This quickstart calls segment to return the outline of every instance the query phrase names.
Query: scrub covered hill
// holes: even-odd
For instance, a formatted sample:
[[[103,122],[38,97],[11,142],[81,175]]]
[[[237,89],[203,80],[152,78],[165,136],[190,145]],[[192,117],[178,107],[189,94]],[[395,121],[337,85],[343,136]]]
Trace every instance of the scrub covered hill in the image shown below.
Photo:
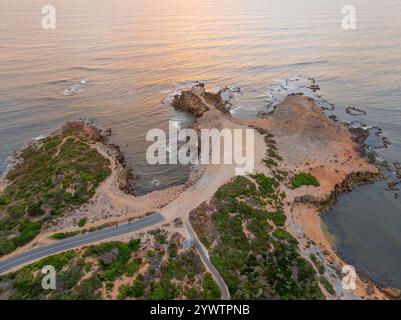
[[[95,194],[97,188],[111,173],[109,160],[104,158],[94,147],[94,143],[100,140],[101,136],[98,129],[83,122],[70,122],[54,134],[22,150],[14,166],[5,177],[7,184],[0,196],[0,256],[5,255],[30,242],[39,234],[43,225],[52,221],[52,219],[84,204]]]
[[[43,259],[16,272],[0,277],[0,299],[23,300],[43,299],[52,300],[72,300],[117,299],[121,300],[130,299],[146,299],[155,300],[178,299],[221,299],[221,294],[219,288],[210,274],[206,270],[197,252],[193,247],[186,250],[183,246],[183,238],[177,233],[171,234],[164,230],[158,229],[141,235],[141,239],[133,239],[128,242],[113,241],[67,252]],[[53,265],[56,270],[56,290],[43,290],[41,283],[44,276],[40,271],[44,265]]]
[[[260,299],[264,300],[275,299],[325,299],[319,284],[319,279],[322,286],[331,286],[326,279],[319,277],[314,267],[299,254],[298,242],[284,227],[286,219],[283,209],[283,202],[286,195],[279,190],[281,176],[268,177],[263,174],[258,174],[248,178],[238,177],[218,190],[209,205],[205,203],[191,213],[190,219],[200,239],[208,250],[212,261],[224,279],[230,291],[232,298],[249,300]]]

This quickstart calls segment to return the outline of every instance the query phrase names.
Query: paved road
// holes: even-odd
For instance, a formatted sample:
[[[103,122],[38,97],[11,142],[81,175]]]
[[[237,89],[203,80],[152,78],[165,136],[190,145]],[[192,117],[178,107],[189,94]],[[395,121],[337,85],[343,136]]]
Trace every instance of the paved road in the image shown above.
[[[218,271],[212,263],[205,248],[203,246],[198,239],[190,223],[185,223],[185,225],[187,229],[195,247],[198,251],[200,255],[202,260],[207,266],[217,282],[221,292],[223,301],[224,300],[229,300],[230,298],[230,294],[227,286]]]
[[[142,219],[129,223],[113,227],[79,235],[66,239],[58,241],[53,244],[32,249],[23,253],[6,260],[0,262],[0,274],[7,272],[14,268],[34,261],[49,256],[78,247],[99,241],[117,237],[132,233],[160,223],[165,219],[162,215],[157,213],[158,214],[153,214]]]

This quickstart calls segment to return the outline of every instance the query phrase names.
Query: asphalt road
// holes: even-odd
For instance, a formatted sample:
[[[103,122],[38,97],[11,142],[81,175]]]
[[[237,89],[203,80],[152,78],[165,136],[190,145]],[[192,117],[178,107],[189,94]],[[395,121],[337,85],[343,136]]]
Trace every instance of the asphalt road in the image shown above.
[[[229,300],[230,298],[230,294],[227,286],[218,271],[212,263],[205,248],[203,246],[198,239],[192,227],[189,223],[185,223],[186,227],[187,228],[193,244],[198,251],[204,264],[206,264],[213,276],[217,282],[221,292],[222,296],[222,300]]]
[[[45,257],[57,254],[61,252],[70,250],[84,245],[88,245],[98,241],[105,240],[125,235],[142,230],[142,229],[156,225],[163,221],[164,217],[160,214],[153,214],[142,219],[129,223],[88,233],[75,236],[67,239],[61,240],[56,243],[47,246],[37,247],[3,261],[0,261],[0,274],[4,273],[12,269],[29,263]]]

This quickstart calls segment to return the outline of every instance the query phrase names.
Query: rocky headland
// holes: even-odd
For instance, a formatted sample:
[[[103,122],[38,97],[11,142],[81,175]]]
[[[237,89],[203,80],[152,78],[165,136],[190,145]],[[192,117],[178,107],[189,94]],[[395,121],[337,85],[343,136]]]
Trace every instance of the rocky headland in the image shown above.
[[[124,157],[119,148],[111,142],[111,130],[105,131],[85,122],[71,122],[58,129],[49,139],[59,139],[51,145],[50,157],[63,155],[63,146],[68,142],[73,146],[82,141],[82,148],[96,151],[99,160],[106,165],[106,175],[92,188],[90,196],[77,206],[71,206],[68,210],[46,222],[19,250],[24,250],[30,246],[44,244],[54,232],[69,232],[81,229],[80,222],[84,219],[87,227],[97,227],[107,223],[117,223],[134,219],[153,212],[160,212],[168,222],[183,221],[179,226],[169,226],[184,237],[188,237],[188,230],[182,226],[190,222],[195,230],[196,234],[224,279],[233,297],[257,299],[261,298],[366,299],[383,299],[391,297],[369,281],[357,278],[356,289],[346,290],[341,285],[341,269],[345,264],[336,254],[335,249],[321,226],[319,214],[322,207],[335,200],[335,195],[341,192],[350,191],[355,184],[368,183],[380,176],[379,169],[364,156],[362,145],[367,136],[365,132],[342,124],[326,115],[324,110],[330,110],[333,106],[316,94],[317,86],[311,79],[300,88],[289,92],[280,83],[266,111],[256,118],[238,119],[231,115],[227,87],[208,93],[203,83],[195,83],[193,87],[174,94],[170,102],[171,106],[194,116],[193,129],[255,129],[255,172],[247,177],[236,177],[236,164],[194,165],[189,181],[184,185],[136,197],[128,182],[134,175],[125,165]],[[223,271],[234,267],[234,262],[224,258],[224,252],[236,249],[230,253],[244,257],[248,270],[239,269],[231,274]],[[279,291],[283,277],[294,286],[292,291]],[[8,174],[2,193],[2,198],[14,181]],[[265,278],[252,282],[250,277],[255,272],[265,274]],[[237,247],[236,237],[247,243],[245,247]],[[288,273],[280,274],[281,263]],[[14,169],[25,165],[23,161],[16,164]],[[292,79],[290,84],[302,80]],[[287,266],[284,261],[293,261]]]

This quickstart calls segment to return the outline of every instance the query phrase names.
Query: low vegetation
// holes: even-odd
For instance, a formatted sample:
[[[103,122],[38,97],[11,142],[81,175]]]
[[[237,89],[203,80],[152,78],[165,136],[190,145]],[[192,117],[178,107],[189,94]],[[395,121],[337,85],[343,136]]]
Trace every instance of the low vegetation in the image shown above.
[[[71,232],[59,233],[53,234],[50,238],[54,240],[60,240],[72,237],[77,235],[81,233],[77,231],[78,232]]]
[[[65,300],[122,299],[153,299],[157,300],[174,299],[220,299],[220,290],[210,274],[205,269],[195,249],[183,250],[181,237],[177,234],[170,235],[160,229],[145,236],[146,243],[135,238],[127,243],[115,241],[88,247],[84,249],[58,254],[26,267],[16,272],[0,277],[0,299],[60,299]],[[57,272],[56,290],[43,290],[41,284],[43,276],[39,269],[46,265],[53,265]],[[160,238],[164,239],[162,244]]]
[[[21,152],[19,163],[7,174],[6,179],[10,183],[0,197],[0,257],[33,240],[39,233],[43,225],[50,222],[55,218],[87,202],[95,193],[96,189],[110,174],[109,161],[103,157],[92,147],[89,138],[77,130],[65,130],[63,133],[46,138],[39,143],[29,146]]]
[[[309,173],[298,173],[300,174],[296,174],[291,180],[291,184],[293,188],[298,188],[302,186],[318,186],[320,185],[318,181],[314,176]]]
[[[319,287],[319,278],[314,267],[300,255],[297,240],[282,227],[285,225],[286,217],[282,210],[283,195],[278,188],[279,184],[276,178],[258,174],[250,178],[238,177],[218,190],[210,206],[195,210],[191,215],[190,219],[201,240],[208,249],[213,263],[219,271],[229,288],[231,296],[235,299],[325,299]],[[265,210],[259,203],[267,203],[274,209],[270,211]],[[203,228],[205,224],[210,226]]]

